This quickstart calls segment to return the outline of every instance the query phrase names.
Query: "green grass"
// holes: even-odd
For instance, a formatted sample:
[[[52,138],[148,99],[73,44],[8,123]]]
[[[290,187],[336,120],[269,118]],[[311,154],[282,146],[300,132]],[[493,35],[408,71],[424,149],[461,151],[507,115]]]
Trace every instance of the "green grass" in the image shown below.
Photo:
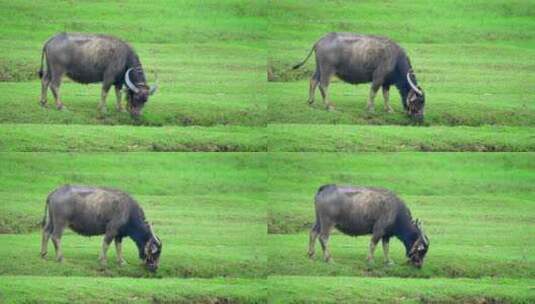
[[[165,125],[202,125],[206,126],[219,124],[264,125],[266,104],[262,91],[265,69],[265,23],[263,4],[247,4],[242,1],[205,1],[201,3],[194,1],[159,1],[147,3],[143,1],[115,2],[73,2],[41,1],[33,4],[25,1],[2,1],[2,24],[0,44],[0,68],[2,99],[2,110],[0,122],[22,123],[85,124],[137,124],[158,126]],[[151,82],[154,78],[154,71],[159,75],[160,91],[149,100],[140,121],[133,121],[127,113],[118,113],[114,110],[115,96],[110,94],[108,102],[108,115],[98,115],[97,106],[100,95],[100,84],[84,86],[67,81],[62,87],[62,96],[68,111],[59,112],[54,109],[42,109],[37,105],[40,88],[36,73],[39,67],[42,45],[51,35],[64,31],[75,31],[105,33],[120,37],[131,43],[139,55]],[[158,14],[157,18],[139,18]],[[49,102],[53,104],[51,94]]]
[[[17,124],[0,124],[0,131],[3,135],[0,139],[0,151],[17,152],[105,152],[113,151],[124,152],[139,152],[143,151],[152,152],[194,152],[198,151],[217,152],[251,152],[268,150],[265,129],[242,126],[190,127],[176,127],[172,126],[160,127],[110,126],[75,125]]]
[[[426,1],[376,3],[343,1],[335,3],[288,1],[246,3],[242,1],[206,1],[201,4],[193,1],[158,1],[149,3],[130,1],[127,6],[121,2],[68,2],[42,1],[33,5],[23,1],[3,1],[1,19],[5,26],[0,31],[0,89],[3,98],[0,122],[10,131],[3,139],[2,151],[430,151],[533,151],[533,125],[535,108],[530,98],[535,92],[532,87],[534,67],[530,60],[535,53],[533,8],[527,2],[479,1],[472,2],[452,1],[438,3]],[[390,36],[406,48],[428,97],[426,129],[400,127],[411,123],[402,113],[399,98],[394,90],[391,100],[397,113],[387,114],[382,111],[379,97],[375,115],[364,112],[368,85],[353,87],[335,80],[330,91],[338,111],[326,112],[319,101],[312,107],[306,105],[308,78],[314,67],[313,59],[300,71],[290,73],[289,66],[303,58],[314,41],[329,31],[354,31]],[[61,90],[68,110],[43,109],[37,106],[40,85],[35,72],[38,68],[42,44],[49,36],[62,31],[75,31],[108,33],[124,38],[136,48],[151,80],[158,72],[161,89],[148,104],[142,119],[134,120],[127,114],[114,111],[114,94],[109,95],[108,114],[100,115],[96,109],[100,93],[100,84],[86,86],[66,81]],[[171,137],[166,130],[136,128],[121,140],[115,140],[126,133],[119,128],[103,132],[87,127],[87,135],[74,139],[86,125],[212,126],[216,129],[174,129]],[[269,70],[276,76],[276,82],[266,82],[266,57]],[[221,133],[220,125],[240,125],[244,128],[227,128]],[[139,14],[158,14],[159,18],[139,18]],[[268,124],[265,137],[269,136],[267,147],[261,133]],[[29,126],[13,128],[13,124],[32,124],[36,130]],[[391,125],[384,128],[351,125]],[[13,143],[22,135],[26,143]],[[369,130],[366,135],[358,136],[358,130]],[[79,125],[68,131],[65,125]],[[446,128],[459,125],[465,128]]]
[[[273,277],[266,280],[230,279],[160,279],[160,280],[116,278],[48,277],[6,276],[0,278],[0,299],[5,303],[34,302],[76,303],[105,303],[110,302],[151,303],[169,302],[180,303],[352,303],[356,301],[370,303],[374,302],[387,303],[419,303],[423,302],[442,303],[464,302],[469,303],[529,303],[534,299],[533,280],[493,279],[489,278],[480,280],[460,279],[443,279],[437,280],[405,279],[401,287],[398,280],[389,278],[378,279],[342,277],[328,279],[308,277],[284,276]]]
[[[403,153],[138,153],[0,153],[0,183],[3,202],[0,206],[0,279],[11,282],[0,289],[6,295],[18,294],[17,298],[34,299],[40,295],[40,287],[27,290],[27,286],[41,286],[41,281],[51,277],[50,286],[71,279],[84,290],[80,300],[90,302],[94,293],[103,293],[103,300],[124,296],[142,302],[165,295],[169,301],[185,298],[201,302],[225,299],[232,302],[348,302],[364,295],[371,302],[450,302],[463,301],[467,302],[528,303],[532,295],[535,260],[532,254],[534,226],[534,155],[529,153],[418,153]],[[161,268],[154,276],[141,268],[133,242],[125,241],[125,256],[129,264],[120,268],[115,262],[115,252],[111,248],[109,266],[99,266],[97,259],[101,237],[86,238],[67,231],[64,240],[65,262],[61,265],[52,259],[54,251],[49,247],[50,256],[46,261],[39,257],[40,233],[39,223],[43,214],[44,199],[51,190],[64,183],[103,185],[120,188],[132,193],[141,203],[164,244]],[[313,196],[319,185],[330,182],[384,187],[394,190],[406,201],[414,216],[422,219],[432,244],[423,269],[417,270],[406,265],[403,249],[399,241],[392,240],[391,255],[396,265],[383,267],[381,248],[376,251],[376,262],[372,267],[365,264],[369,237],[351,238],[335,232],[330,243],[334,264],[323,263],[319,247],[315,261],[306,257],[308,231],[313,221]],[[177,286],[190,283],[196,287],[172,290],[167,287],[172,278],[206,278],[210,280],[176,281]],[[68,299],[69,287],[47,291],[43,299]],[[221,287],[221,277],[232,278],[236,289]],[[162,282],[161,288],[151,288],[156,281]],[[134,278],[150,279],[146,284]],[[138,284],[146,286],[140,289],[130,287]]]
[[[381,93],[376,98],[376,110],[373,115],[366,112],[366,103],[369,93],[369,83],[353,86],[334,79],[328,91],[337,110],[333,112],[326,111],[319,92],[316,92],[316,103],[312,106],[307,105],[309,79],[316,67],[313,56],[301,70],[292,71],[291,66],[304,58],[314,43],[326,33],[335,31],[364,33],[390,37],[401,45],[408,53],[419,81],[426,93],[426,114],[425,123],[431,130],[419,133],[407,132],[414,135],[414,141],[426,145],[426,134],[441,134],[444,126],[476,126],[496,125],[524,127],[524,132],[531,133],[535,120],[535,105],[531,101],[534,94],[535,68],[531,59],[535,56],[535,9],[530,1],[435,1],[421,0],[408,2],[392,1],[381,3],[374,1],[341,1],[331,2],[286,0],[270,6],[268,17],[268,65],[271,81],[267,84],[268,121],[288,133],[301,133],[306,125],[325,124],[322,128],[334,142],[343,142],[338,151],[363,150],[351,144],[347,147],[347,130],[351,128],[328,125],[407,125],[412,122],[403,114],[399,94],[393,87],[390,95],[395,114],[384,113]],[[280,141],[282,147],[288,147],[288,150],[276,149],[276,151],[291,151],[309,149],[308,151],[331,151],[338,149],[313,141],[304,147],[289,147]],[[378,150],[389,151],[406,150],[383,144]],[[480,133],[471,132],[478,139],[487,137],[490,128]],[[447,144],[436,149],[453,150],[464,150]],[[388,141],[391,137],[379,137],[376,141]],[[469,147],[465,150],[478,150],[478,147]],[[404,128],[398,127],[399,133],[405,133]],[[364,150],[377,150],[367,145]],[[469,140],[473,144],[480,144],[475,140]],[[287,122],[292,125],[279,127]]]
[[[535,210],[533,185],[535,181],[534,166],[535,155],[527,153],[389,153],[385,154],[301,153],[280,153],[269,155],[268,223],[269,239],[268,253],[269,273],[276,275],[391,277],[446,278],[476,278],[487,277],[528,279],[535,277],[535,259],[531,252],[535,245],[532,235],[535,231]],[[383,267],[381,249],[376,250],[376,263],[371,267],[366,266],[366,256],[370,236],[353,238],[337,233],[332,236],[330,243],[334,263],[329,264],[322,262],[319,244],[315,260],[309,260],[306,256],[309,229],[315,221],[313,199],[319,186],[328,183],[383,187],[395,191],[407,204],[413,216],[422,220],[431,242],[430,250],[422,271],[405,265],[404,248],[398,240],[392,241],[391,256],[397,265],[393,267]]]
[[[106,152],[110,151],[125,152],[193,152],[198,151],[221,152],[254,152],[259,151],[282,152],[304,152],[325,151],[329,152],[434,151],[487,151],[492,152],[509,151],[518,152],[535,150],[535,136],[529,128],[500,126],[470,127],[436,127],[432,128],[384,126],[359,126],[339,125],[330,127],[325,125],[301,125],[279,124],[271,125],[266,128],[256,128],[244,126],[186,127],[149,127],[115,126],[23,124],[0,124],[0,151],[15,152]]]
[[[262,281],[247,279],[163,279],[156,280],[146,279],[116,278],[57,277],[2,276],[0,280],[0,302],[5,303],[92,303],[201,303],[266,303],[266,292]]]
[[[501,279],[487,278],[479,280],[461,279],[436,279],[432,280],[418,279],[405,279],[401,282],[395,278],[384,278],[378,279],[346,277],[332,277],[328,278],[287,276],[277,276],[269,278],[270,286],[269,294],[271,303],[406,303],[531,303],[535,298],[534,283],[533,279],[527,280]]]
[[[494,152],[507,151],[518,152],[535,150],[535,137],[532,128],[497,126],[470,127],[462,126],[451,127],[447,126],[429,127],[369,126],[336,125],[335,126],[306,124],[272,124],[267,127],[268,151],[273,152],[371,152],[440,151],[459,151]]]
[[[141,267],[133,241],[125,242],[125,257],[129,265],[124,267],[117,267],[114,250],[110,250],[110,265],[106,268],[100,267],[97,259],[102,237],[87,238],[68,232],[64,238],[65,264],[59,264],[53,260],[54,250],[50,244],[50,258],[43,261],[39,256],[40,231],[39,224],[43,216],[44,202],[49,192],[64,183],[98,185],[122,189],[132,194],[141,204],[164,244],[161,268],[155,277],[212,277],[219,276],[242,277],[265,277],[266,256],[265,247],[265,202],[263,194],[265,174],[260,165],[255,167],[251,154],[171,153],[72,154],[50,153],[5,153],[0,155],[0,180],[3,202],[0,206],[0,261],[0,275],[109,276],[151,276]]]
[[[531,153],[418,153],[414,151],[492,151],[513,152],[534,151],[535,7],[530,1],[316,1],[169,1],[0,1],[0,248],[0,303],[68,302],[215,303],[530,303],[535,301],[535,242],[535,155]],[[316,40],[330,31],[360,32],[391,37],[406,49],[427,97],[425,125],[417,128],[402,114],[399,96],[393,87],[390,99],[396,113],[383,113],[381,96],[376,97],[376,114],[365,113],[368,84],[354,87],[334,79],[329,92],[338,110],[326,112],[317,93],[315,106],[307,106],[308,80],[314,68],[313,58],[300,70],[290,71],[291,66],[302,59]],[[131,193],[140,202],[164,244],[161,267],[156,274],[147,273],[140,264],[133,242],[125,241],[126,266],[118,267],[112,247],[107,268],[97,262],[102,237],[86,238],[67,231],[63,240],[65,263],[55,263],[51,244],[47,260],[39,258],[40,228],[46,194],[65,183],[115,187]],[[353,238],[334,232],[330,243],[334,264],[323,263],[319,246],[315,261],[306,257],[309,230],[313,220],[313,197],[318,187],[326,182],[384,187],[394,190],[423,222],[432,243],[423,270],[408,268],[400,241],[392,240],[391,253],[395,266],[383,267],[381,247],[376,252],[376,263],[369,267],[365,262],[369,236]],[[82,85],[66,80],[61,89],[66,111],[38,107],[40,84],[37,74],[43,41],[61,31],[105,33],[127,40],[139,55],[151,83],[158,74],[160,89],[149,101],[140,120],[115,111],[113,91],[109,96],[107,115],[97,113],[100,84]],[[146,153],[153,152],[265,152],[261,153]],[[319,153],[324,152],[387,152],[411,153]]]

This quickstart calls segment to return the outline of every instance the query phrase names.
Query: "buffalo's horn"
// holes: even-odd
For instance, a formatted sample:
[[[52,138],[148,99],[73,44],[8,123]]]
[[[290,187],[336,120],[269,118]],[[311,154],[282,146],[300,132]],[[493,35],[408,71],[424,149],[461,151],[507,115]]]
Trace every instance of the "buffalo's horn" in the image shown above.
[[[423,223],[421,221],[417,220],[418,222],[417,226],[421,234],[423,242],[427,245],[429,245],[429,240],[425,233],[423,229]]]
[[[157,91],[158,87],[158,76],[156,72],[154,72],[156,80],[155,78],[155,84],[151,86],[150,87],[149,94],[152,95]]]
[[[157,242],[160,246],[161,245],[161,241],[159,239],[155,234],[152,228],[152,224],[149,224],[149,228],[152,236]]]
[[[126,71],[125,76],[125,82],[128,88],[135,93],[139,93],[139,89],[134,85],[130,79],[129,74],[132,69],[133,71],[133,68],[130,68]]]
[[[409,71],[407,74],[407,78],[408,82],[411,87],[417,94],[422,95],[423,95],[422,91],[419,90],[417,86],[413,83],[410,76],[411,72]]]

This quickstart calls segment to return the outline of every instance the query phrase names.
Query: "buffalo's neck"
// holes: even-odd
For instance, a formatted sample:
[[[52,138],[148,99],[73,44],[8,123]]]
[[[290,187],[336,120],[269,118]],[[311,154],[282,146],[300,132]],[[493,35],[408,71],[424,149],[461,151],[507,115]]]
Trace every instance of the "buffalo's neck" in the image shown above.
[[[401,97],[402,103],[406,109],[406,102],[410,89],[410,84],[408,83],[407,76],[411,68],[409,60],[407,56],[403,54],[398,60],[396,67],[395,85],[399,92]]]
[[[144,222],[143,220],[134,220],[129,222],[129,226],[125,234],[130,237],[135,243],[138,249],[140,258],[144,258],[144,250],[145,244],[149,241],[150,237],[150,230]]]
[[[141,67],[141,63],[138,56],[131,50],[128,55],[126,59],[126,68],[136,68]]]
[[[404,244],[406,251],[406,255],[407,255],[418,238],[419,235],[418,230],[413,223],[409,215],[404,212],[405,214],[398,216],[395,227],[394,231],[394,235]]]
[[[415,231],[407,229],[408,230],[403,231],[398,234],[396,234],[396,237],[401,240],[405,247],[407,256],[409,252],[418,238],[418,234],[417,231]]]

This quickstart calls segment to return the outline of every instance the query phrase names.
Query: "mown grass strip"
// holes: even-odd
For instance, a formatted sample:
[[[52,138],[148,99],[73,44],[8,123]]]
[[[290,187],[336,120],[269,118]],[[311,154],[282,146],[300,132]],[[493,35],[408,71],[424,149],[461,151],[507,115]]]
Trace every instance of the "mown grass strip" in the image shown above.
[[[380,278],[329,277],[277,276],[269,277],[269,295],[270,303],[527,303],[535,301],[535,281],[531,279],[516,280],[512,279],[502,279],[486,278],[477,280],[465,279],[414,279]]]
[[[125,126],[63,125],[30,124],[0,124],[0,151],[7,152],[200,152],[254,152],[267,150],[267,142],[264,128],[239,126],[197,127],[147,127]]]
[[[204,303],[267,303],[265,280],[237,279],[220,278],[210,279],[157,279],[105,278],[92,278],[71,276],[67,277],[19,276],[0,276],[0,302],[5,303],[29,303],[33,302],[40,303]]]
[[[455,127],[438,126],[430,127],[376,126],[289,124],[270,124],[267,129],[268,147],[269,152],[392,152],[415,151],[435,152],[439,151],[462,152],[523,152],[535,150],[535,133],[532,127],[513,127],[495,126],[467,127],[463,126]]]

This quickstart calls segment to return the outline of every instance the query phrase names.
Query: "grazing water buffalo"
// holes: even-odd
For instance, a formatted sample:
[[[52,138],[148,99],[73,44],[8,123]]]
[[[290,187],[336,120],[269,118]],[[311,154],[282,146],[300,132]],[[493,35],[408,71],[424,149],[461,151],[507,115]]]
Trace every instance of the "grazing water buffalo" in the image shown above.
[[[102,250],[99,258],[102,264],[107,264],[107,250],[112,241],[115,241],[118,263],[125,264],[122,254],[122,239],[127,236],[131,238],[138,247],[139,257],[150,271],[156,271],[159,265],[162,243],[152,230],[151,226],[146,222],[143,210],[131,196],[124,192],[113,189],[82,186],[66,185],[53,191],[47,198],[43,223],[43,231],[41,257],[46,257],[49,237],[51,238],[56,251],[56,259],[62,262],[63,256],[61,245],[61,236],[66,225],[79,234],[86,236],[105,235],[102,246]]]
[[[368,110],[373,112],[375,95],[382,86],[385,110],[389,112],[393,111],[389,103],[389,89],[391,85],[395,85],[399,91],[404,109],[412,118],[419,122],[423,121],[425,98],[424,92],[418,85],[408,57],[404,50],[397,44],[387,38],[349,33],[329,33],[314,44],[306,58],[301,63],[294,65],[293,70],[301,67],[308,59],[314,50],[316,57],[316,69],[310,81],[310,86],[308,103],[313,105],[316,88],[319,85],[323,100],[328,110],[335,109],[328,97],[328,88],[331,77],[335,75],[344,81],[351,84],[367,83],[372,82],[368,102]]]
[[[325,185],[320,187],[315,197],[315,203],[316,221],[310,233],[310,239],[308,255],[313,258],[315,251],[315,245],[318,235],[323,251],[324,259],[328,262],[332,259],[328,248],[328,241],[331,230],[335,227],[345,234],[353,236],[372,234],[367,261],[372,262],[377,243],[382,240],[385,261],[388,265],[392,263],[388,255],[389,247],[389,239],[393,236],[397,237],[404,245],[406,249],[406,254],[411,264],[419,268],[421,267],[429,246],[429,241],[422,228],[419,220],[413,221],[409,210],[401,200],[393,193],[384,189],[361,187],[351,187],[332,185]]]
[[[156,90],[157,86],[149,87],[146,81],[144,72],[139,59],[130,45],[112,36],[74,33],[60,33],[50,38],[45,44],[42,51],[41,66],[38,73],[42,83],[42,88],[40,104],[45,107],[47,103],[47,91],[49,86],[54,96],[57,109],[63,108],[59,92],[62,76],[65,74],[74,81],[84,84],[102,82],[102,90],[99,108],[101,112],[106,112],[106,99],[109,89],[114,86],[117,99],[117,111],[123,111],[121,104],[121,89],[124,83],[127,88],[127,108],[133,116],[138,116],[148,99]],[[43,61],[46,56],[46,71],[43,70]]]

